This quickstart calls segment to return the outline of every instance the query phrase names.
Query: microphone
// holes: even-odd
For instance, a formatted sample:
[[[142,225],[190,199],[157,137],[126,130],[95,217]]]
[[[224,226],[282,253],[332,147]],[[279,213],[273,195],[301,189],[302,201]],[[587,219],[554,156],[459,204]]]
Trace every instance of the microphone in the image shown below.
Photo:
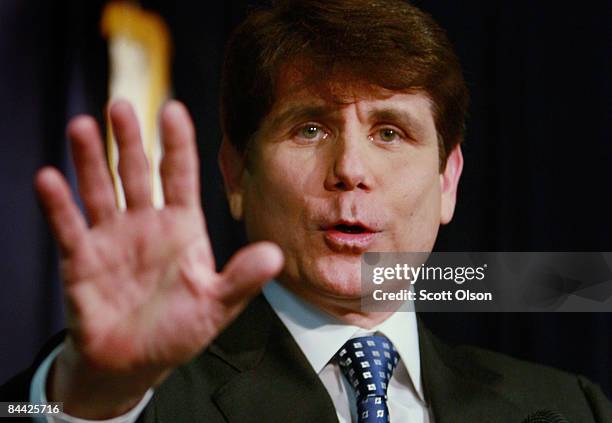
[[[550,410],[540,410],[536,412],[529,415],[522,423],[570,423],[565,417],[558,413]]]

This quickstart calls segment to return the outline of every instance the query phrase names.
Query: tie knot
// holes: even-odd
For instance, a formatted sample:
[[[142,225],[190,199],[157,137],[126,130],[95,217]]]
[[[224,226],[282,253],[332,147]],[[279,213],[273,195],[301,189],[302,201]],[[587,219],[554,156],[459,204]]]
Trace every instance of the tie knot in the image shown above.
[[[387,388],[388,383],[399,360],[399,355],[391,342],[387,337],[380,335],[374,335],[350,339],[343,346],[337,354],[339,364],[345,376],[354,389],[358,400],[374,396],[386,398]]]

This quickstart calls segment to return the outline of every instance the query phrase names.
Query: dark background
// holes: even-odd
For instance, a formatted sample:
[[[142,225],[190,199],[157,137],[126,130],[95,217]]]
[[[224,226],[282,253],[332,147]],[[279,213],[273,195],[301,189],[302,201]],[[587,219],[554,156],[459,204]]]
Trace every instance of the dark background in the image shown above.
[[[523,1],[416,1],[417,5],[431,13],[446,30],[463,64],[472,97],[464,154],[466,162],[454,222],[442,230],[436,248],[443,251],[612,251],[611,222],[607,199],[611,197],[612,136],[610,123],[610,6],[607,2],[554,3]],[[32,186],[33,173],[43,164],[55,164],[74,179],[64,134],[65,122],[76,113],[87,112],[99,116],[106,97],[106,47],[97,30],[102,1],[58,1],[4,0],[0,4],[0,278],[0,383],[28,365],[48,337],[64,326],[56,250],[38,206]],[[215,156],[221,137],[218,121],[218,90],[223,50],[228,33],[244,15],[247,1],[208,3],[179,0],[171,2],[145,1],[143,5],[161,11],[170,27],[175,45],[173,73],[175,97],[185,102],[195,118],[202,164],[203,198],[211,236],[219,267],[244,240],[241,229],[229,218]],[[429,314],[422,317],[436,333],[453,341],[470,343],[583,374],[600,384],[612,398],[612,314],[570,313]]]

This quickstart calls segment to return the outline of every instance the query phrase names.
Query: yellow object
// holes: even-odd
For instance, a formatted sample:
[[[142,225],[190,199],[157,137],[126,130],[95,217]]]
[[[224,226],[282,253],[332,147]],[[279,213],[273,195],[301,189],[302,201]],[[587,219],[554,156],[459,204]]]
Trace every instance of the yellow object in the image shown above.
[[[157,115],[159,109],[170,93],[170,35],[167,27],[160,15],[142,9],[135,3],[123,1],[117,1],[108,3],[104,10],[101,21],[101,30],[104,37],[108,40],[110,65],[109,80],[109,99],[122,98],[129,100],[134,107],[140,123],[143,146],[150,165],[153,203],[157,208],[163,206],[163,192],[158,168],[162,153]],[[121,182],[117,169],[118,159],[118,152],[111,126],[107,124],[107,150],[110,168],[114,183],[118,206],[124,209],[125,203]]]

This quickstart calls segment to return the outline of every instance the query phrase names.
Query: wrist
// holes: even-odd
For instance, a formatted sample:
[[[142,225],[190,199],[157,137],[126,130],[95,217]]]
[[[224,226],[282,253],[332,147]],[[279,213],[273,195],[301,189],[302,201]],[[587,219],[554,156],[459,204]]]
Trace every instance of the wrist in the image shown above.
[[[46,388],[46,394],[48,401],[58,401],[64,403],[64,412],[72,416],[87,419],[107,419],[123,415],[138,405],[149,389],[161,383],[172,369],[156,370],[148,369],[139,371],[123,372],[110,371],[97,368],[85,360],[79,352],[74,349],[71,342],[67,342],[65,347],[54,361],[49,371]]]

